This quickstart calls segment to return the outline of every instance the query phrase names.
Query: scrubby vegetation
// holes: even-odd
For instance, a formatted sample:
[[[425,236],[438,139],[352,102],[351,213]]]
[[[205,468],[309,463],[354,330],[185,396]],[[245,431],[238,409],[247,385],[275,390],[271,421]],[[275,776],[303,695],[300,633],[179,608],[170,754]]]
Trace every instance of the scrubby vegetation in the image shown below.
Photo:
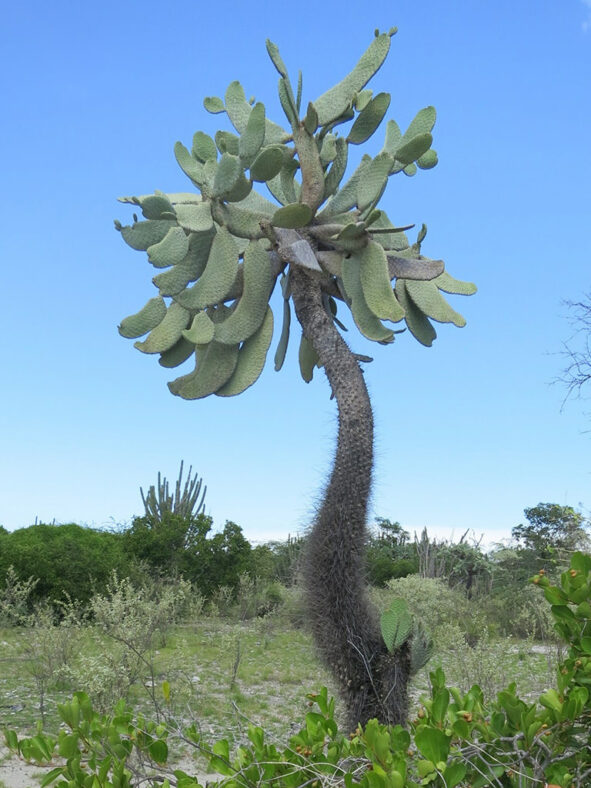
[[[154,498],[127,529],[107,533],[75,525],[35,525],[15,532],[0,531],[0,639],[3,645],[0,685],[0,722],[6,729],[6,745],[26,759],[43,764],[61,755],[66,765],[49,770],[47,778],[64,785],[107,785],[138,785],[145,780],[188,788],[197,784],[190,774],[212,768],[232,786],[327,784],[341,782],[375,788],[419,785],[536,785],[542,773],[560,785],[586,785],[588,762],[574,753],[582,724],[588,724],[587,667],[590,582],[576,579],[589,576],[588,559],[576,553],[570,571],[564,571],[574,549],[587,543],[584,517],[569,508],[546,503],[525,510],[526,522],[515,527],[512,542],[487,552],[464,536],[459,543],[431,540],[426,531],[413,537],[398,523],[379,518],[366,547],[366,568],[374,604],[383,612],[396,599],[408,609],[416,626],[434,645],[430,661],[411,683],[411,722],[407,730],[369,724],[347,738],[341,707],[329,702],[327,690],[309,696],[311,688],[335,685],[315,656],[297,577],[305,538],[251,546],[236,523],[228,523],[216,531],[204,512],[180,514],[173,506],[154,509]],[[546,599],[526,578],[534,572],[537,585],[546,586]],[[305,715],[305,727],[294,736],[294,721]],[[80,761],[80,747],[90,750],[91,759]],[[316,704],[317,710],[306,712],[306,703]]]
[[[300,616],[286,590],[296,586],[305,536],[257,545],[250,544],[239,525],[229,522],[216,529],[211,518],[202,512],[185,516],[166,510],[156,517],[150,514],[134,518],[129,527],[107,532],[73,524],[37,524],[10,532],[0,529],[0,627],[24,623],[30,615],[38,616],[40,607],[49,606],[58,618],[63,618],[64,605],[75,605],[92,617],[95,599],[111,591],[114,576],[140,589],[148,578],[191,584],[190,596],[225,617],[239,605],[242,620],[262,615],[288,604],[294,621]],[[408,599],[413,610],[434,634],[439,629],[441,612],[446,607],[474,643],[485,628],[493,635],[546,639],[552,631],[551,616],[527,581],[540,568],[553,580],[557,580],[575,549],[589,549],[585,518],[570,507],[543,503],[525,510],[526,523],[514,527],[511,542],[486,551],[465,533],[458,543],[430,539],[426,531],[413,537],[398,523],[379,517],[365,547],[366,576],[377,600],[400,596]]]
[[[6,657],[2,686],[6,745],[26,759],[46,766],[47,780],[65,786],[167,784],[187,788],[199,784],[192,774],[211,769],[232,788],[266,784],[280,786],[358,784],[366,788],[417,786],[535,786],[544,778],[560,786],[587,786],[591,768],[585,742],[591,717],[589,709],[591,557],[577,552],[556,586],[543,568],[533,577],[536,603],[547,607],[553,626],[546,643],[490,635],[486,610],[460,588],[450,588],[444,579],[408,575],[374,591],[376,604],[383,608],[394,597],[405,600],[414,617],[434,634],[436,647],[429,666],[419,674],[412,688],[413,708],[408,730],[370,723],[349,735],[326,689],[309,695],[309,689],[331,683],[313,657],[309,635],[299,626],[297,589],[284,589],[274,611],[257,616],[260,588],[245,574],[239,580],[240,593],[219,592],[206,599],[196,594],[186,580],[171,582],[146,578],[142,587],[112,574],[104,594],[96,593],[86,608],[71,602],[53,607],[34,603],[32,614],[23,611],[34,584],[20,582],[10,571],[3,598],[4,612],[14,606],[13,625],[1,631]],[[293,721],[304,716],[304,728],[295,733]],[[45,729],[35,725],[35,717],[45,719]],[[59,755],[64,763],[50,768]]]
[[[487,551],[466,533],[457,543],[431,539],[426,531],[411,536],[399,523],[378,517],[365,546],[365,569],[373,604],[386,615],[390,648],[410,637],[422,650],[411,685],[408,729],[368,723],[349,736],[344,708],[328,699],[337,687],[316,656],[308,625],[309,615],[299,582],[304,536],[252,546],[235,522],[216,529],[198,499],[199,486],[190,476],[185,488],[170,496],[165,478],[143,496],[145,513],[120,530],[101,531],[74,524],[37,524],[10,533],[0,527],[0,720],[8,749],[42,765],[60,756],[66,764],[49,771],[44,785],[56,779],[60,786],[168,784],[184,788],[198,785],[191,775],[211,767],[233,788],[265,784],[293,787],[310,783],[381,788],[427,784],[438,786],[535,786],[546,778],[561,786],[585,786],[591,775],[586,749],[579,747],[589,722],[591,560],[577,549],[589,549],[586,519],[572,508],[544,502],[525,510],[525,522],[514,527],[511,541]],[[294,721],[305,715],[305,727],[294,736]],[[82,762],[81,748],[92,754]],[[318,708],[306,713],[306,702]]]

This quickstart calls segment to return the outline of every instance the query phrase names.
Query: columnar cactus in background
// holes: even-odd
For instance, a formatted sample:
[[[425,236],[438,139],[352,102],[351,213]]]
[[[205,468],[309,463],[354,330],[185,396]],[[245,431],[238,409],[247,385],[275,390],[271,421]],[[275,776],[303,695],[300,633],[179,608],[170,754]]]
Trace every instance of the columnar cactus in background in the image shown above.
[[[205,496],[207,489],[206,485],[201,494],[203,480],[196,474],[192,479],[192,466],[190,466],[187,478],[181,491],[184,461],[181,461],[179,476],[175,486],[174,494],[170,496],[168,480],[158,472],[157,488],[151,484],[146,495],[140,486],[140,491],[145,511],[145,516],[149,518],[154,522],[162,522],[167,514],[175,514],[187,520],[196,517],[205,510]]]
[[[300,326],[299,363],[303,380],[310,382],[315,368],[323,368],[338,406],[339,422],[335,463],[309,537],[303,570],[312,627],[320,651],[339,683],[352,727],[373,717],[392,723],[405,720],[412,636],[384,643],[378,618],[367,599],[363,574],[365,527],[373,464],[373,416],[360,364],[372,359],[353,353],[341,336],[347,311],[363,336],[382,345],[391,344],[403,323],[420,343],[429,347],[437,336],[432,321],[463,326],[465,322],[441,293],[472,294],[475,286],[450,277],[442,262],[420,255],[427,228],[423,224],[413,244],[404,232],[412,228],[396,226],[378,206],[390,176],[402,172],[409,177],[438,163],[431,147],[435,108],[421,109],[403,135],[394,120],[387,121],[384,145],[375,156],[366,155],[345,181],[349,146],[365,143],[376,131],[388,110],[391,95],[364,88],[386,59],[394,29],[376,36],[351,73],[301,111],[302,74],[294,91],[277,47],[268,40],[266,49],[279,74],[279,97],[290,128],[286,129],[267,119],[264,104],[247,99],[239,81],[230,83],[224,98],[207,97],[203,104],[210,113],[226,113],[236,133],[218,130],[214,139],[199,130],[194,136],[191,151],[178,141],[174,149],[177,162],[198,192],[127,197],[121,200],[139,206],[144,218],[129,226],[115,225],[130,246],[147,252],[150,263],[160,272],[152,279],[159,292],[138,313],[123,320],[118,331],[127,338],[147,337],[134,345],[144,353],[159,354],[159,364],[172,368],[193,357],[194,369],[168,383],[171,393],[186,399],[240,394],[260,376],[273,337],[274,317],[268,301],[279,278],[282,296],[282,325],[274,356],[275,370],[282,368],[290,335],[292,306]],[[258,189],[265,185],[267,198]]]

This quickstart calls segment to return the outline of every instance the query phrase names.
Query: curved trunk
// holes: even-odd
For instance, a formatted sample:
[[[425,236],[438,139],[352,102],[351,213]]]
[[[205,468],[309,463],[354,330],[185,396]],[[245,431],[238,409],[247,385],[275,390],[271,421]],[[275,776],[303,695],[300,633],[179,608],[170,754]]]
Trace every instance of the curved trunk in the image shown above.
[[[351,730],[375,717],[385,723],[404,723],[407,716],[407,686],[409,674],[409,656],[407,643],[393,655],[388,652],[381,635],[377,613],[367,596],[364,568],[367,510],[372,478],[373,458],[373,416],[369,396],[359,364],[324,309],[319,283],[313,275],[299,267],[291,266],[291,289],[297,317],[308,340],[312,343],[324,368],[338,406],[338,439],[334,465],[309,537],[303,564],[303,579],[313,634],[322,657],[334,675],[347,706],[348,724]]]

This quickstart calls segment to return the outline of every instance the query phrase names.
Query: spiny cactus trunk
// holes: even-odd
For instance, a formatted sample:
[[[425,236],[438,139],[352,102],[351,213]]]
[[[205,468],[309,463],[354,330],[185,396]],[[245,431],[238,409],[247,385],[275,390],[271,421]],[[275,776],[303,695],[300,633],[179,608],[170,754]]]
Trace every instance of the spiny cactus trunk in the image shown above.
[[[364,572],[367,506],[371,487],[373,460],[373,418],[370,400],[359,363],[342,338],[322,305],[320,288],[312,275],[292,265],[291,285],[296,314],[306,337],[313,345],[322,363],[338,405],[338,437],[336,455],[331,475],[309,537],[303,564],[303,577],[312,630],[321,655],[336,679],[347,708],[348,725],[352,729],[374,717],[385,723],[404,723],[407,716],[407,688],[409,673],[409,657],[407,643],[392,656],[387,650],[380,632],[377,612],[368,600]]]

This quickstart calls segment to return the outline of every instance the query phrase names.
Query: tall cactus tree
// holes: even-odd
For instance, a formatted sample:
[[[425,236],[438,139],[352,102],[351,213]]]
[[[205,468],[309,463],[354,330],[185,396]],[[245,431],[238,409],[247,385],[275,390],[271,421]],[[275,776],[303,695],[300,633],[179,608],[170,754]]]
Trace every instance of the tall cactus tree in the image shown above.
[[[217,131],[214,139],[198,130],[190,151],[179,141],[174,149],[177,162],[198,192],[125,197],[121,201],[138,205],[145,219],[117,228],[131,248],[147,251],[149,262],[160,272],[152,279],[159,292],[138,313],[124,319],[118,329],[125,338],[147,337],[134,345],[144,353],[159,354],[159,364],[170,369],[193,357],[194,369],[168,383],[171,393],[186,399],[240,394],[260,376],[272,340],[274,317],[268,302],[278,279],[281,284],[283,321],[273,360],[276,371],[283,366],[290,333],[292,306],[300,326],[299,363],[303,380],[310,383],[315,368],[323,368],[338,406],[338,438],[334,465],[309,536],[303,571],[311,623],[319,651],[338,682],[351,726],[374,717],[393,723],[406,719],[408,677],[417,660],[409,627],[404,638],[390,636],[386,645],[376,613],[367,598],[363,568],[367,510],[373,469],[373,414],[360,363],[372,360],[354,353],[342,338],[341,312],[349,312],[361,335],[384,346],[392,343],[400,323],[422,344],[429,347],[437,336],[432,321],[464,326],[465,321],[448,303],[442,293],[470,295],[477,288],[449,276],[442,261],[421,256],[425,224],[412,244],[404,233],[412,227],[398,227],[377,207],[390,177],[401,172],[408,176],[436,165],[438,156],[431,147],[435,108],[421,109],[403,135],[394,120],[387,121],[384,145],[375,156],[366,155],[345,181],[349,146],[363,144],[376,132],[390,105],[390,94],[373,92],[365,87],[386,59],[395,29],[376,36],[351,73],[301,111],[302,82],[300,73],[295,92],[276,45],[267,40],[267,51],[279,75],[279,98],[289,125],[286,129],[267,119],[264,104],[247,100],[240,82],[231,82],[223,98],[207,97],[203,103],[208,112],[227,115],[235,131]]]

